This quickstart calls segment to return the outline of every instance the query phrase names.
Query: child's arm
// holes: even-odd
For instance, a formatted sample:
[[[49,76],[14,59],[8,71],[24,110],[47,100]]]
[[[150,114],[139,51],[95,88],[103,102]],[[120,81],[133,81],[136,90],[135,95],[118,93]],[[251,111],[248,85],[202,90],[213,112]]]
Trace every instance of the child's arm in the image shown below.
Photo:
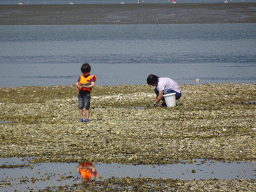
[[[82,86],[79,85],[79,82],[77,82],[76,85],[78,88],[78,89],[82,89]]]
[[[157,103],[162,99],[163,95],[163,91],[160,91],[158,97],[156,99],[156,103]]]
[[[91,82],[90,85],[82,85],[83,88],[93,88],[95,84],[94,82]]]

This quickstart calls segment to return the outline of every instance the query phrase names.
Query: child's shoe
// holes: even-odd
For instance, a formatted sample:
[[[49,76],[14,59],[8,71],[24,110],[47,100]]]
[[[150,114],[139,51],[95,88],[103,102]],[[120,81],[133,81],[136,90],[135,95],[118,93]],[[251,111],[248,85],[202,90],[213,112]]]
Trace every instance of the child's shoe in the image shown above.
[[[79,118],[79,122],[83,122],[83,121],[82,117],[80,120]]]
[[[84,122],[89,122],[89,119],[85,119]]]

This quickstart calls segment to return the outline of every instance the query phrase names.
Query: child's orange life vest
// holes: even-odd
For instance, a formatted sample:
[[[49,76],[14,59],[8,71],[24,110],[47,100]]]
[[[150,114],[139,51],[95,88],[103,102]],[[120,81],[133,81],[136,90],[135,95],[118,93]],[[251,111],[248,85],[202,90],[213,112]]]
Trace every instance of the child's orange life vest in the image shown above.
[[[90,85],[91,83],[92,78],[94,81],[95,82],[97,78],[96,75],[91,76],[89,75],[86,77],[85,78],[82,74],[80,77],[80,81],[78,82],[80,86],[81,85]],[[79,91],[90,91],[91,93],[92,89],[93,88],[81,88],[83,89],[79,89]]]

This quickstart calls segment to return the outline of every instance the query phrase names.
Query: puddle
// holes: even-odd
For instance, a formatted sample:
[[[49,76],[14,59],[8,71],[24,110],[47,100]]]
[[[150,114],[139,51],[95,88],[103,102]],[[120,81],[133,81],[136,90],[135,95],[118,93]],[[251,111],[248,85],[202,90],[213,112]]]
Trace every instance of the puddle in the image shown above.
[[[146,106],[130,106],[127,108],[136,109],[146,109],[150,107]]]
[[[0,124],[8,123],[12,123],[12,121],[0,121]]]
[[[214,179],[242,179],[246,180],[251,179],[256,179],[256,164],[249,162],[233,162],[229,163],[224,161],[203,160],[203,164],[201,159],[197,159],[194,163],[188,163],[185,161],[176,164],[160,165],[125,165],[114,163],[110,164],[100,163],[96,163],[92,165],[94,168],[92,176],[96,176],[96,181],[102,181],[111,177],[122,178],[126,177],[139,178],[146,177],[156,179],[163,178],[167,178],[187,180]],[[73,185],[82,183],[81,176],[78,170],[79,163],[46,163],[30,164],[28,158],[24,159],[16,158],[2,158],[0,161],[1,168],[0,169],[0,191],[14,191],[15,189],[19,191],[24,191],[44,189],[48,187],[48,186],[52,188],[55,186],[57,191],[57,186]],[[3,168],[3,165],[30,165],[19,168]]]

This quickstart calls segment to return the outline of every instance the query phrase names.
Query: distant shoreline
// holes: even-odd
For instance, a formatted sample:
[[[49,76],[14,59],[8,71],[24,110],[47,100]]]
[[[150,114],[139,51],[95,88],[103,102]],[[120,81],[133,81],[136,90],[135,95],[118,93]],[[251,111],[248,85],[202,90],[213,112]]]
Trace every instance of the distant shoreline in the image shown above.
[[[229,23],[256,23],[256,3],[230,3],[226,4],[222,3],[216,3],[206,4],[201,3],[199,4],[103,4],[83,4],[63,5],[65,4],[57,5],[0,5],[0,25],[79,25],[112,24],[206,24]]]

